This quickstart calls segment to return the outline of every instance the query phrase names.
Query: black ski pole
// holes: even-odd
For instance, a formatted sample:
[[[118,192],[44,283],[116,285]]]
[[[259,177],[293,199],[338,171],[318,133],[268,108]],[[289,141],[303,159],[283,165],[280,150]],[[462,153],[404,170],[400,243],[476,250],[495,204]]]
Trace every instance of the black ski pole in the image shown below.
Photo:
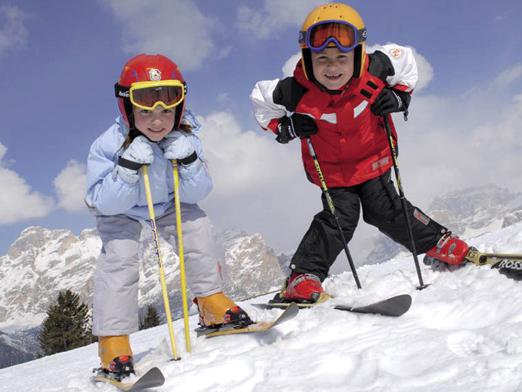
[[[314,162],[315,167],[320,181],[322,190],[327,202],[330,211],[333,216],[335,221],[343,243],[345,252],[353,275],[355,281],[358,289],[361,289],[361,285],[347,244],[342,228],[338,219],[335,213],[335,207],[333,201],[331,197],[324,177],[321,169],[316,155],[310,137],[306,138],[310,153]]]
[[[388,141],[392,157],[394,170],[401,203],[403,211],[407,226],[410,243],[411,251],[413,256],[416,269],[420,286],[416,289],[421,290],[427,287],[429,285],[425,285],[423,281],[418,259],[417,257],[417,253],[413,235],[412,226],[410,221],[408,208],[405,197],[402,187],[398,164],[396,150],[394,144],[390,127],[387,116],[383,114],[383,118],[388,139]]]

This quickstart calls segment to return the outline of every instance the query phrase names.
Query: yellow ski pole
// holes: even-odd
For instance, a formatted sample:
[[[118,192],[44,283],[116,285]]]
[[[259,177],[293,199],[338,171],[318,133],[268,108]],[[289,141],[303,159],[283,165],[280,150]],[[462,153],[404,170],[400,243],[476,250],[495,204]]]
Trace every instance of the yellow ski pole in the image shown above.
[[[167,319],[168,328],[170,337],[173,360],[177,360],[181,359],[177,354],[172,318],[169,301],[166,282],[165,273],[160,251],[159,235],[157,229],[154,209],[152,200],[148,170],[148,166],[144,165],[142,169],[144,180],[144,184],[149,214],[149,216],[151,221],[153,237],[155,244],[156,252],[159,268],[162,293],[165,311]]]
[[[174,188],[174,197],[178,243],[178,252],[180,268],[180,273],[182,297],[182,301],[184,320],[186,351],[191,352],[189,318],[187,295],[187,290],[185,269],[184,256],[184,250],[182,232],[181,211],[179,193],[179,175],[178,164],[176,160],[172,160]]]

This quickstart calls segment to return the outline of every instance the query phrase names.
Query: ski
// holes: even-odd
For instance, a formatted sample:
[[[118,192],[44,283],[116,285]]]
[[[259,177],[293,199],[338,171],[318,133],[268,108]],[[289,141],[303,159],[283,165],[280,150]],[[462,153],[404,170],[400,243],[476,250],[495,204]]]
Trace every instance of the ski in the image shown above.
[[[364,306],[335,305],[334,309],[358,313],[374,314],[392,317],[399,317],[408,311],[411,306],[412,300],[410,295],[405,294],[396,296]],[[253,306],[264,309],[285,308],[295,303],[300,308],[311,308],[323,302],[307,303],[270,302],[263,304],[252,304]]]
[[[208,338],[212,337],[236,334],[243,334],[265,332],[276,326],[293,318],[297,315],[299,310],[298,306],[291,306],[293,305],[287,307],[279,317],[273,321],[269,322],[260,322],[252,324],[246,327],[240,328],[229,327],[200,329],[195,329],[199,336],[204,336]]]
[[[99,374],[93,378],[93,383],[102,382],[107,383],[113,385],[122,391],[130,392],[139,391],[149,388],[154,388],[164,385],[165,379],[160,369],[156,367],[153,367],[133,382],[119,381],[113,378]]]
[[[470,247],[466,256],[465,257],[466,260],[478,266],[490,265],[492,269],[498,269],[499,272],[514,280],[522,280],[522,254],[511,254],[489,253],[485,253],[478,251],[475,247]]]
[[[399,317],[408,311],[411,306],[412,300],[411,295],[403,294],[380,301],[364,306],[356,306],[338,305],[334,307],[334,309],[352,312],[354,313],[375,314],[392,317]]]

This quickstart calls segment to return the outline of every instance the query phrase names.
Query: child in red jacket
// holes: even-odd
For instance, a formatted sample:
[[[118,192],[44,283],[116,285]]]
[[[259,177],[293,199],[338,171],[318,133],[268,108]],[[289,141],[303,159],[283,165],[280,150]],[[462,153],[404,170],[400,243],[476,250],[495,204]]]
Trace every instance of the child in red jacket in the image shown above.
[[[365,50],[366,30],[363,20],[354,9],[342,3],[329,3],[315,8],[307,17],[298,36],[303,57],[296,67],[293,76],[280,80],[257,82],[251,95],[256,118],[263,129],[272,129],[279,143],[287,143],[297,137],[301,138],[302,159],[308,179],[320,187],[320,181],[306,139],[311,140],[336,209],[336,214],[347,241],[351,239],[358,223],[361,206],[364,220],[398,243],[411,249],[407,227],[400,200],[391,178],[392,158],[382,116],[387,116],[396,143],[397,137],[390,113],[403,111],[406,118],[411,95],[417,81],[417,69],[412,49],[389,43],[368,55]],[[321,283],[326,277],[331,266],[344,247],[343,241],[323,194],[323,210],[314,217],[290,263],[291,274],[282,295],[288,301],[316,301],[323,291]],[[426,253],[427,262],[437,261],[452,265],[463,264],[468,245],[407,201],[417,253]],[[361,94],[361,89],[373,80],[382,84],[382,90],[371,100]]]

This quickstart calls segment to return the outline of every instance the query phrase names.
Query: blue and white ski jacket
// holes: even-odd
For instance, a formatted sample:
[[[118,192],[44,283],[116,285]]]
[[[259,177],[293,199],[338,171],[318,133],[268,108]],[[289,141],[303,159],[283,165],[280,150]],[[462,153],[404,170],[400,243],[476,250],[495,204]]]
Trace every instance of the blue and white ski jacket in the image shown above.
[[[136,184],[130,184],[124,181],[117,175],[116,170],[118,158],[123,152],[122,145],[129,131],[119,116],[113,125],[93,142],[89,152],[87,164],[87,191],[85,200],[88,206],[95,210],[95,214],[108,215],[124,214],[139,220],[149,219],[149,215],[142,176]],[[196,161],[186,166],[179,165],[179,190],[181,202],[194,204],[205,198],[212,191],[213,184],[204,157],[201,141],[197,136],[200,126],[192,112],[186,110],[182,121],[192,126],[190,138],[198,157]],[[152,197],[156,216],[161,217],[169,207],[173,206],[174,195],[172,165],[164,156],[162,151],[157,143],[153,143],[154,161],[149,167],[149,173]]]

